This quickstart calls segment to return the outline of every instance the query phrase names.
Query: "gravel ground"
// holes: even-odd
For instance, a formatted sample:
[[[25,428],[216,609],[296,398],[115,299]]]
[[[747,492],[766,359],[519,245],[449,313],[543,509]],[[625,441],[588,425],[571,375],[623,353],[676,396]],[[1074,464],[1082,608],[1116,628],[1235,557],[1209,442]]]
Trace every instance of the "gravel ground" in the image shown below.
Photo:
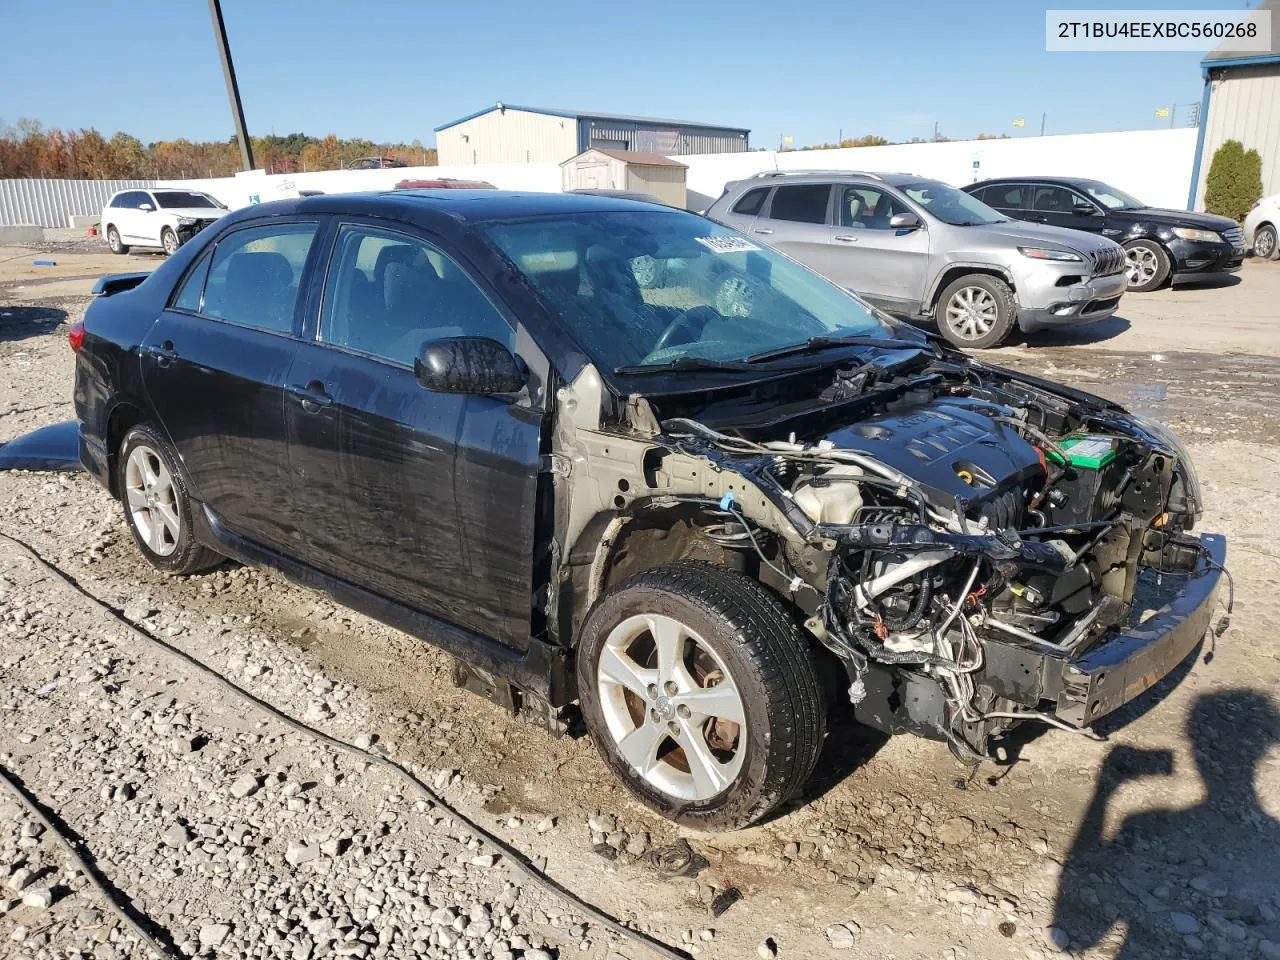
[[[1237,604],[1226,634],[1104,725],[1107,743],[1030,728],[1005,745],[1010,764],[967,773],[937,744],[837,725],[805,801],[767,824],[732,836],[697,837],[651,816],[612,781],[586,739],[554,738],[451,686],[447,656],[268,574],[232,566],[182,581],[161,576],[137,557],[116,505],[86,476],[0,472],[0,532],[19,537],[98,599],[298,718],[412,765],[448,800],[537,860],[560,882],[613,914],[698,957],[1043,958],[1067,951],[1085,957],[1280,957],[1280,664],[1272,626],[1280,617],[1280,551],[1267,527],[1280,510],[1276,486],[1280,408],[1268,400],[1280,376],[1272,346],[1213,356],[1165,348],[1154,326],[1139,350],[1055,345],[998,352],[996,360],[1129,400],[1171,421],[1189,439],[1210,506],[1203,527],[1229,535]],[[500,857],[446,816],[405,796],[402,783],[272,723],[119,627],[106,626],[85,597],[71,601],[16,549],[0,541],[0,762],[83,840],[107,878],[188,955],[243,957],[569,957],[642,959],[646,951],[615,939],[516,877]],[[0,802],[0,954],[24,957],[140,956],[97,896],[21,812]],[[0,290],[0,441],[69,416],[72,363],[62,324],[80,317],[85,299],[8,300]]]

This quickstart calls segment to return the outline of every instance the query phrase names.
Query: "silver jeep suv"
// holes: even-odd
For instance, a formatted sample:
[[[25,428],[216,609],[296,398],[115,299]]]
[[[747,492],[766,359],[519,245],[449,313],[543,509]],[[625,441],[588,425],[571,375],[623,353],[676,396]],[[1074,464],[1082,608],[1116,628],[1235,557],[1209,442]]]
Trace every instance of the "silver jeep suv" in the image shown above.
[[[1126,287],[1124,248],[1108,239],[1074,230],[1010,220],[973,197],[942,182],[914,175],[839,171],[784,171],[764,173],[730,184],[705,213],[712,219],[740,230],[781,251],[892,314],[918,321],[935,320],[941,333],[958,346],[984,349],[1002,343],[1016,324],[1024,331],[1100,320],[1113,314]]]

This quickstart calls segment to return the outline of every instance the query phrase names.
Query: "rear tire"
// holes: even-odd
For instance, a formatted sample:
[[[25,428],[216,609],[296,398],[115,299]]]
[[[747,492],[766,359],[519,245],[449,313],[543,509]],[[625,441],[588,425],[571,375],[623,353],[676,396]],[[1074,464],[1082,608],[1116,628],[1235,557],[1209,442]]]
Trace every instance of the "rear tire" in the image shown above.
[[[1278,242],[1277,228],[1271,224],[1265,224],[1258,229],[1255,234],[1253,246],[1254,256],[1264,260],[1272,260],[1280,257],[1280,242]]]
[[[124,255],[129,253],[129,247],[123,244],[119,233],[115,226],[108,226],[106,239],[109,248],[113,254],[120,255]]]
[[[1127,292],[1148,292],[1159,288],[1167,281],[1171,270],[1170,258],[1161,245],[1155,241],[1145,240],[1138,240],[1125,245],[1128,281]]]
[[[141,423],[129,430],[121,443],[116,462],[116,482],[125,514],[126,524],[143,556],[156,568],[173,575],[187,575],[217,566],[224,558],[195,541],[191,516],[191,501],[175,456],[167,440],[154,427]]]
[[[577,681],[584,719],[603,760],[638,799],[661,815],[683,825],[705,831],[737,830],[762,819],[801,789],[813,772],[825,735],[826,704],[810,647],[790,611],[759,583],[733,571],[702,562],[686,561],[642,572],[609,590],[588,615],[577,656]]]
[[[170,227],[166,227],[162,230],[161,237],[161,244],[164,251],[167,256],[171,256],[178,251],[180,243],[174,231]]]
[[[1006,340],[1014,327],[1017,315],[1017,303],[1009,286],[1000,278],[984,274],[970,274],[956,279],[944,289],[938,300],[935,315],[939,332],[957,347],[975,349],[984,349],[997,346]]]

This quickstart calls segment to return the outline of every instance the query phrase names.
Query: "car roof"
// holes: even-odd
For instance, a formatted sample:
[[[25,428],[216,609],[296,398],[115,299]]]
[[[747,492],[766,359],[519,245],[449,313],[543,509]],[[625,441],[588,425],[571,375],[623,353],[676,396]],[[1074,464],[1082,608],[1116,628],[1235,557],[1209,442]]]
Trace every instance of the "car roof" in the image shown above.
[[[379,192],[332,194],[259,204],[247,209],[263,214],[279,213],[358,214],[424,223],[445,220],[457,223],[480,223],[529,217],[614,212],[655,212],[655,204],[613,197],[581,194],[525,192],[484,189],[401,189]]]
[[[1054,176],[1012,176],[1008,177],[992,178],[968,185],[965,189],[997,184],[1012,183],[1029,183],[1077,187],[1085,183],[1095,183],[1102,182],[1089,178],[1078,178]]]
[[[870,185],[883,184],[898,187],[907,184],[937,178],[906,172],[885,172],[842,170],[786,170],[782,171],[767,171],[736,181],[735,189],[742,190],[795,183],[824,182],[853,182]]]

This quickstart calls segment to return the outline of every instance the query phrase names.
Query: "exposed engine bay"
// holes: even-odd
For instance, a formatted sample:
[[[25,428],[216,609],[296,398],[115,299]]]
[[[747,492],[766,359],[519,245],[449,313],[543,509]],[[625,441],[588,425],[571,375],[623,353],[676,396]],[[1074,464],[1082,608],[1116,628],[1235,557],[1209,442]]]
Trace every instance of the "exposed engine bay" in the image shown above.
[[[1203,636],[1225,549],[1223,538],[1189,534],[1201,512],[1200,492],[1184,449],[1167,429],[1098,398],[948,354],[892,370],[869,364],[829,368],[806,387],[790,383],[732,393],[633,397],[620,416],[634,432],[655,429],[641,452],[646,488],[613,498],[618,514],[604,548],[611,558],[625,526],[683,507],[695,532],[794,603],[806,627],[846,668],[848,696],[858,718],[888,732],[908,731],[946,741],[963,761],[987,757],[990,737],[1031,718],[1079,731],[1167,674]],[[1137,643],[1148,622],[1169,626],[1173,639]],[[602,555],[596,556],[592,581],[602,579]],[[1185,587],[1203,577],[1206,596]]]

